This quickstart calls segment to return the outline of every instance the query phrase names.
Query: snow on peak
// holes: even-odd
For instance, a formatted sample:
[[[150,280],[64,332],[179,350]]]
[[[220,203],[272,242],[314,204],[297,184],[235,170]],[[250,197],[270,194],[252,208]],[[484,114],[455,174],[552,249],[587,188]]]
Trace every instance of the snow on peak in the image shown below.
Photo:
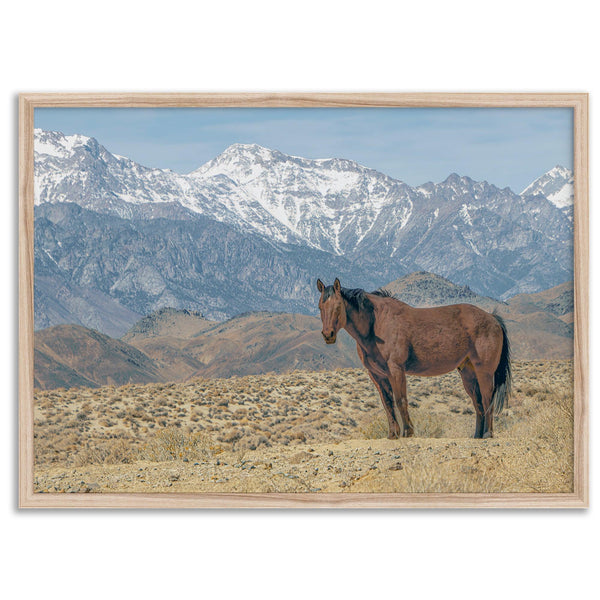
[[[563,209],[572,206],[574,197],[574,178],[571,170],[560,165],[557,165],[534,181],[521,192],[520,196],[543,195],[558,208]]]
[[[332,157],[312,159],[284,153],[278,150],[268,148],[255,144],[249,144],[235,143],[226,148],[221,154],[190,173],[194,177],[212,176],[223,173],[239,182],[240,171],[250,165],[259,166],[261,170],[270,170],[279,169],[298,172],[308,170],[314,173],[366,173],[381,178],[392,179],[387,176],[362,165],[352,160]],[[251,169],[253,174],[259,171]]]
[[[69,157],[73,152],[75,148],[88,144],[91,138],[80,134],[66,135],[60,132],[46,131],[36,128],[34,131],[34,152],[39,155],[45,155],[63,158]]]
[[[248,144],[236,143],[231,145],[215,158],[206,163],[199,168],[193,171],[190,175],[196,177],[212,177],[221,174],[231,176],[232,172],[250,168],[253,172],[252,165],[263,165],[288,157],[277,151],[266,148],[257,144]]]
[[[254,160],[258,159],[263,160],[272,160],[280,156],[284,156],[280,152],[255,144],[236,143],[231,145],[222,153],[217,158],[217,160],[230,160],[239,157],[248,158]]]
[[[557,165],[551,169],[547,174],[554,178],[559,178],[559,177],[568,179],[573,177],[572,171],[560,165]]]

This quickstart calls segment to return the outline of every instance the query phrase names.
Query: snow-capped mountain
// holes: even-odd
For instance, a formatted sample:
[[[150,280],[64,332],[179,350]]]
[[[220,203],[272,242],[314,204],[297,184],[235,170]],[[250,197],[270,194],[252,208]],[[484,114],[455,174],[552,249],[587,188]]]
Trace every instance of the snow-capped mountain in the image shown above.
[[[534,181],[521,192],[521,196],[534,195],[542,195],[558,208],[564,211],[572,211],[574,199],[574,179],[573,172],[569,169],[558,165],[553,168]]]
[[[209,177],[204,180],[176,173],[170,170],[144,167],[127,158],[110,153],[93,138],[78,135],[65,137],[62,133],[36,130],[34,147],[35,165],[35,204],[71,201],[94,211],[118,215],[126,218],[143,212],[149,216],[154,212],[166,217],[172,212],[180,213],[182,207],[195,213],[209,215],[216,220],[245,227],[282,241],[294,241],[293,233],[258,205],[241,196],[238,187],[224,176]],[[236,207],[238,211],[232,211],[230,207]]]
[[[256,203],[291,231],[297,239],[326,251],[341,254],[353,251],[377,224],[383,214],[393,212],[393,226],[402,228],[410,217],[415,193],[408,185],[349,160],[339,159],[312,160],[287,155],[255,145],[234,144],[216,158],[192,173],[197,181],[206,182],[220,176],[234,182],[246,197],[248,203]],[[231,210],[237,212],[239,218],[248,221],[251,216],[241,211],[239,205],[230,205]],[[257,222],[252,225],[258,229]]]
[[[372,228],[382,213],[387,212],[404,223],[410,215],[412,190],[405,184],[346,159],[312,160],[293,157],[255,145],[234,144],[213,160],[189,175],[182,175],[169,170],[147,168],[109,152],[94,139],[83,136],[64,136],[60,133],[35,130],[35,203],[74,201],[85,208],[126,216],[130,215],[135,206],[177,203],[189,210],[281,242],[300,243],[341,255],[358,244]]]
[[[188,175],[143,166],[108,151],[93,138],[35,130],[35,191],[36,217],[45,221],[36,232],[36,272],[57,280],[57,268],[64,284],[79,286],[68,292],[73,299],[84,289],[96,289],[119,302],[118,314],[144,313],[168,303],[177,308],[195,308],[216,319],[241,311],[245,305],[231,301],[231,289],[242,286],[250,309],[285,310],[291,301],[295,310],[314,311],[314,278],[342,272],[346,286],[376,287],[412,271],[427,270],[486,295],[500,298],[547,289],[572,277],[572,225],[557,199],[561,188],[547,187],[555,202],[541,198],[537,187],[518,195],[507,189],[454,174],[441,183],[428,183],[416,188],[352,161],[338,158],[314,160],[291,156],[256,145],[236,144]],[[46,210],[61,203],[77,203],[84,212]],[[536,181],[543,183],[559,180],[547,174]],[[93,236],[93,244],[76,243],[84,236]],[[170,231],[168,241],[160,231]],[[70,223],[76,214],[81,223]]]

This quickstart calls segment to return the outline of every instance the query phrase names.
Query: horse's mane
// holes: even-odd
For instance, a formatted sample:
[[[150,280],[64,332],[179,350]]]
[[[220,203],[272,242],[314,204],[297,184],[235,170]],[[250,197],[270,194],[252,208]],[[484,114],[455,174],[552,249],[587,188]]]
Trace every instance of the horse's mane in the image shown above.
[[[358,288],[354,289],[341,288],[341,293],[342,297],[348,304],[352,308],[357,311],[366,315],[369,321],[370,329],[372,328],[375,319],[374,312],[374,307],[371,301],[368,297],[368,294],[374,295],[382,297],[387,297],[397,299],[390,291],[382,288],[380,288],[372,292],[368,293],[363,289]]]
[[[379,288],[379,289],[372,292],[370,294],[375,295],[383,297],[388,297],[396,299],[398,299],[392,292],[384,288]]]
[[[368,299],[366,291],[360,288],[354,289],[341,288],[341,295],[352,308],[359,311],[372,311],[373,307],[371,301]]]
[[[363,310],[372,311],[373,307],[371,301],[368,299],[367,294],[375,295],[377,296],[395,298],[394,294],[388,290],[381,288],[369,293],[360,288],[354,289],[341,288],[341,292],[342,296],[351,306],[357,310]]]

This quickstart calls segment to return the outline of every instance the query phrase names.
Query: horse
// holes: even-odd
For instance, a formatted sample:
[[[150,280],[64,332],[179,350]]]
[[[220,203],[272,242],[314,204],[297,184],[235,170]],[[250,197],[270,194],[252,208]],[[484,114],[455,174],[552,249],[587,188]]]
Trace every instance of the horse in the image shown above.
[[[510,345],[503,319],[495,313],[491,314],[473,305],[459,304],[427,308],[415,308],[399,300],[386,290],[380,289],[369,294],[362,289],[347,289],[342,287],[337,277],[332,286],[325,286],[319,278],[316,286],[321,295],[318,303],[323,327],[321,332],[326,344],[334,344],[339,330],[344,328],[356,342],[358,355],[379,393],[389,424],[389,439],[414,436],[414,429],[408,410],[406,375],[437,376],[458,369],[465,389],[473,402],[476,418],[474,438],[493,438],[493,416],[501,411],[510,394],[511,382],[511,368]],[[394,404],[403,422],[401,428],[394,410]]]

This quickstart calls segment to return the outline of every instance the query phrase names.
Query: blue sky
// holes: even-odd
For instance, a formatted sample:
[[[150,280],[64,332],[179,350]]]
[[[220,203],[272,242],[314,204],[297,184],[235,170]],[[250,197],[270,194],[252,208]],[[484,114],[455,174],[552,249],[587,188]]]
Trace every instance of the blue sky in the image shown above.
[[[557,164],[572,168],[573,155],[572,108],[357,108],[154,108],[37,108],[35,112],[35,126],[68,134],[79,133],[94,137],[111,152],[126,156],[146,166],[168,168],[184,173],[194,170],[234,143],[255,143],[290,154],[310,158],[340,157],[354,160],[414,186],[429,181],[440,182],[453,172],[520,191],[533,180]]]

